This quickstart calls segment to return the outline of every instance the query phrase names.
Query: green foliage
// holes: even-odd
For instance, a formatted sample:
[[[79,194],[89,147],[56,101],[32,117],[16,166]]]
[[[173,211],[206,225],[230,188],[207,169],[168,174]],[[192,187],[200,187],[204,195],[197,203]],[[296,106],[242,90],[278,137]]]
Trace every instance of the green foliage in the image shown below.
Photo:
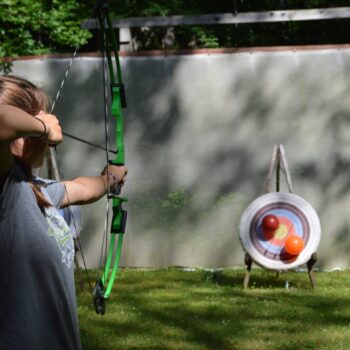
[[[82,10],[81,4],[74,0],[70,0],[64,3],[61,1],[54,0],[53,5],[46,15],[48,23],[47,30],[47,34],[54,43],[59,46],[77,47],[86,43],[88,38],[91,36],[89,32],[80,28],[81,18],[81,14],[78,12]]]
[[[195,40],[195,42],[193,42],[193,46],[197,47],[208,48],[215,48],[219,47],[219,39],[216,34],[214,30],[212,28],[206,29],[203,27],[193,27],[192,30]]]
[[[166,196],[153,194],[149,195],[143,193],[138,196],[134,194],[132,202],[128,205],[132,208],[133,212],[137,213],[138,220],[142,221],[142,227],[156,227],[162,230],[165,228],[170,230],[179,225],[180,221],[190,216],[193,218],[197,218],[205,215],[201,206],[195,197],[183,190],[181,189],[169,192]],[[147,206],[147,211],[143,210]]]
[[[137,50],[204,48],[259,46],[316,44],[325,44],[348,43],[349,39],[348,31],[349,23],[348,19],[341,20],[296,22],[292,23],[262,23],[235,25],[189,26],[173,27],[173,34],[174,40],[170,43],[164,44],[164,39],[167,34],[167,28],[162,27],[140,28],[132,28],[133,41],[137,43]],[[235,0],[219,0],[215,1],[199,0],[153,1],[122,0],[110,3],[116,18],[155,16],[194,15],[216,13],[238,13],[243,12],[317,8],[330,7],[349,6],[348,0],[335,0],[331,1],[325,0],[253,0],[249,1]]]
[[[7,71],[12,63],[5,58],[27,55],[38,55],[47,53],[70,52],[77,46],[86,45],[82,50],[94,51],[99,50],[98,30],[94,30],[92,34],[80,27],[80,22],[92,16],[92,9],[97,0],[80,1],[76,0],[0,0],[0,67]],[[285,45],[314,44],[326,44],[347,43],[349,39],[348,29],[349,25],[349,19],[342,19],[329,21],[314,21],[287,23],[262,23],[238,25],[194,26],[176,26],[172,28],[159,27],[143,28],[132,28],[132,36],[137,50],[233,47]],[[284,0],[253,0],[249,1],[235,0],[219,0],[215,1],[199,0],[118,0],[109,2],[112,18],[119,18],[153,16],[194,15],[217,13],[235,13],[255,11],[265,11],[289,9],[300,9],[345,6],[349,5],[347,0]]]
[[[183,190],[178,190],[169,193],[167,198],[165,200],[161,201],[161,207],[164,208],[174,209],[176,210],[180,209],[184,209],[189,206],[189,205],[191,201],[190,196]]]
[[[71,51],[73,47],[86,43],[91,34],[87,31],[80,28],[80,24],[82,17],[87,15],[87,9],[76,0],[58,1],[60,0],[44,0],[40,1],[30,0],[0,0],[0,56],[3,60],[2,68],[7,69],[10,62],[3,59],[7,57],[14,57],[26,55],[36,55],[67,50]]]
[[[223,213],[223,210],[239,210],[242,204],[246,204],[246,198],[238,193],[230,192],[213,200],[205,200],[182,189],[178,189],[170,192],[164,195],[152,193],[152,194],[143,193],[139,195],[134,195],[129,204],[129,208],[137,218],[139,226],[151,231],[157,230],[171,234],[187,235],[189,229],[194,234],[203,221],[210,222],[219,213]],[[226,232],[227,227],[223,224],[222,232]],[[209,229],[207,225],[204,230]]]

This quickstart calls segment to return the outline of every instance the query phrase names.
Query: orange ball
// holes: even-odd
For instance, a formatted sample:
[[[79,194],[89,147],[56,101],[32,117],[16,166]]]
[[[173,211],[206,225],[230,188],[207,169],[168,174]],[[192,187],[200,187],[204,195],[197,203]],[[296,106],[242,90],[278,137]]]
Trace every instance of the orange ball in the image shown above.
[[[304,248],[304,241],[300,236],[294,235],[292,235],[287,238],[287,239],[284,247],[287,253],[288,253],[291,255],[297,255],[301,253],[301,252]]]

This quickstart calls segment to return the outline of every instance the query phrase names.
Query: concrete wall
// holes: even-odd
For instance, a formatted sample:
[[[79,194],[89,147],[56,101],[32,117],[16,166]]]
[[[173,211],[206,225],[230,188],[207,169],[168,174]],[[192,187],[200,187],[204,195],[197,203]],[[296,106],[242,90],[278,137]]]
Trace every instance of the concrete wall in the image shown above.
[[[323,268],[350,267],[350,113],[350,48],[321,48],[229,53],[206,52],[201,54],[123,57],[122,63],[129,107],[125,112],[127,162],[130,172],[124,193],[129,197],[129,217],[123,252],[122,265],[150,267],[175,265],[215,267],[243,265],[243,251],[238,238],[238,226],[241,213],[249,202],[263,193],[263,186],[274,144],[281,143],[285,146],[295,192],[311,203],[319,214],[323,231],[319,252],[318,267]],[[101,59],[84,57],[75,61],[55,111],[61,121],[64,130],[101,144],[104,143]],[[105,153],[67,139],[59,148],[66,177],[97,174],[105,163]],[[51,95],[55,95],[69,59],[15,60],[13,72],[42,85]],[[88,267],[97,266],[105,214],[105,200],[84,208],[84,227],[81,237]]]

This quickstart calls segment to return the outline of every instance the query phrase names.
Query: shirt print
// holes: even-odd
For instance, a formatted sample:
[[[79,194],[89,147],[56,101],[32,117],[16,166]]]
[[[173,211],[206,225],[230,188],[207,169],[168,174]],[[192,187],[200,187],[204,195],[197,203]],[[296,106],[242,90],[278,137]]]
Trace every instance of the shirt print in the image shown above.
[[[54,237],[62,254],[62,262],[69,268],[71,267],[74,259],[74,254],[75,252],[73,239],[71,235],[70,230],[63,217],[54,209],[50,208],[46,208],[46,219],[48,223],[49,227],[47,232],[50,237]]]

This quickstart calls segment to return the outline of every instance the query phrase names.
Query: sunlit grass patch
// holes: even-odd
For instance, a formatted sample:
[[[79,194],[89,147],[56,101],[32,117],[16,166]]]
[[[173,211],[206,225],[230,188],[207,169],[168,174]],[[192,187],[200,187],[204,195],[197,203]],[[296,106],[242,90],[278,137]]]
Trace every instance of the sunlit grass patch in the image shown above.
[[[244,270],[205,271],[205,270],[185,271],[181,269],[172,268],[149,271],[130,269],[121,270],[114,289],[106,306],[106,313],[103,317],[96,315],[92,305],[90,293],[86,283],[84,292],[78,293],[79,315],[83,349],[186,349],[190,350],[203,349],[237,349],[241,350],[264,349],[298,350],[303,349],[349,349],[350,339],[350,288],[348,284],[350,272],[316,273],[318,288],[312,291],[307,273],[295,272],[282,273],[278,277],[273,273],[258,269],[251,274],[251,287],[246,290],[242,289]]]

